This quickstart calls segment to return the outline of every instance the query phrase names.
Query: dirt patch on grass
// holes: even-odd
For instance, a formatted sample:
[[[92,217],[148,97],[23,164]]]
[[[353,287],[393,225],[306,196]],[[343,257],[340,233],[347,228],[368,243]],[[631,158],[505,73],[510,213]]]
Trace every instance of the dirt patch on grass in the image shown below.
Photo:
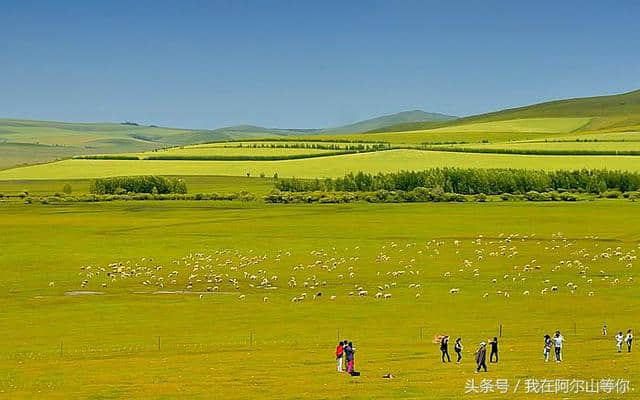
[[[78,296],[97,295],[103,295],[104,293],[105,292],[91,291],[67,291],[69,292],[64,292],[65,296]]]

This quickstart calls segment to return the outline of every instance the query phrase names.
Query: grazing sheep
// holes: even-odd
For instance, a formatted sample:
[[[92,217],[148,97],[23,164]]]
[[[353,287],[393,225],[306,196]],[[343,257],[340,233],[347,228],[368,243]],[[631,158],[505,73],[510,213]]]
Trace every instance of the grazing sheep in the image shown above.
[[[379,292],[377,294],[376,292],[375,298],[378,299],[383,297],[383,293]]]
[[[525,290],[523,293],[523,295],[527,296],[531,293],[527,290]]]
[[[368,295],[368,291],[364,290],[362,290],[358,292],[358,295],[361,296],[366,296]]]
[[[458,288],[453,288],[451,289],[450,290],[450,294],[455,294],[459,293],[460,289]]]
[[[335,300],[336,298],[335,294],[334,296],[333,294],[331,297],[330,295],[330,300]]]
[[[243,300],[247,297],[243,294],[242,294],[238,297],[239,300]]]
[[[389,293],[387,293],[383,295],[384,299],[389,299],[393,296]]]

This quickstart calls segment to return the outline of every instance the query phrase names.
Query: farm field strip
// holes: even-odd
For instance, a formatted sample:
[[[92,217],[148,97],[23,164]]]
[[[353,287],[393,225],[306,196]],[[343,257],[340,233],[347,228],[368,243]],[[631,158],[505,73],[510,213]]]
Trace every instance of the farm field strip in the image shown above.
[[[347,173],[360,171],[373,173],[403,170],[416,170],[438,167],[450,166],[476,168],[517,168],[550,170],[565,169],[614,169],[634,171],[640,171],[640,157],[592,156],[539,156],[492,154],[469,154],[433,151],[409,150],[388,150],[390,151],[332,156],[312,159],[277,161],[178,161],[92,160],[66,160],[49,164],[31,166],[0,171],[0,180],[57,179],[90,179],[100,177],[128,175],[194,175],[259,176],[263,174],[269,177],[277,173],[281,177],[292,177],[305,178],[340,177]]]

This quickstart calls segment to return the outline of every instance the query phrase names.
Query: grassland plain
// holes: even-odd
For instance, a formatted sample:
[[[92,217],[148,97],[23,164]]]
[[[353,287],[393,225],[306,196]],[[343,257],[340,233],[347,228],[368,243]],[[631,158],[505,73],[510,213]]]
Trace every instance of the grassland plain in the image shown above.
[[[577,379],[625,378],[636,388],[640,377],[638,352],[617,354],[612,337],[602,338],[600,328],[605,320],[612,332],[633,326],[639,307],[635,267],[640,235],[640,211],[635,203],[612,200],[571,204],[533,204],[529,203],[275,206],[253,203],[150,202],[49,205],[0,204],[0,240],[3,244],[0,328],[0,394],[12,398],[404,398],[452,399],[557,398],[552,395],[524,395],[523,385],[516,396],[496,393],[463,395],[468,379],[509,379],[512,391],[518,378]],[[175,269],[178,288],[184,288],[195,263],[237,279],[238,290],[224,278],[219,291],[202,295],[152,295],[161,275],[171,291],[169,274]],[[500,364],[489,364],[489,373],[474,375],[473,352],[479,341],[498,335],[498,324],[503,324]],[[337,337],[355,341],[358,379],[335,373],[333,353]],[[463,363],[442,365],[432,336],[444,333],[462,337],[465,345]],[[542,334],[560,329],[566,337],[564,364],[542,362]],[[98,271],[120,261],[124,267],[139,264],[141,276],[113,280]],[[635,398],[635,392],[625,395],[562,394],[562,398]],[[105,293],[92,296],[65,296],[66,292],[83,289]],[[392,299],[375,299],[373,295],[382,285]],[[361,286],[370,292],[366,297],[347,295]],[[278,289],[270,290],[258,283],[264,276]],[[193,292],[203,291],[208,282],[194,283]],[[303,292],[309,292],[306,301],[291,303]],[[570,281],[580,286],[573,292],[565,285]],[[448,292],[453,286],[461,290],[456,296]],[[396,379],[380,378],[391,371]],[[293,277],[298,287],[287,286]],[[319,290],[324,296],[310,299]]]
[[[315,178],[320,177],[338,177],[350,172],[362,171],[371,173],[404,170],[416,170],[438,167],[452,166],[466,168],[517,168],[550,170],[587,168],[592,169],[616,169],[634,171],[640,170],[640,157],[592,156],[539,156],[492,154],[473,154],[412,150],[402,150],[333,156],[311,159],[276,161],[212,161],[108,160],[66,160],[49,164],[23,167],[0,171],[0,180],[75,179],[88,179],[102,177],[128,175],[213,175],[236,176],[259,176],[263,174],[268,177],[272,176],[276,173],[281,177]]]

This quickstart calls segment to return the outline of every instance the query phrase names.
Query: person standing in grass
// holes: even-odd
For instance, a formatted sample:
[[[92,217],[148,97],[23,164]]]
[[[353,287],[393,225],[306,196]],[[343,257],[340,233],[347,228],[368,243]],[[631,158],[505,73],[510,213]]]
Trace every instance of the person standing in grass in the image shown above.
[[[342,372],[342,367],[344,355],[344,348],[343,346],[344,344],[341,340],[338,345],[336,349],[337,369],[338,372]]]
[[[492,362],[498,363],[498,341],[497,337],[494,337],[492,341],[490,341],[491,348],[490,359],[490,363],[494,363]],[[495,362],[494,359],[494,355],[495,357]]]
[[[355,350],[353,346],[352,342],[348,342],[348,343],[344,350],[346,356],[347,368],[347,373],[351,373],[354,369],[354,356]]]
[[[486,343],[481,341],[479,349],[475,353],[477,368],[475,373],[479,372],[482,367],[486,373],[487,372],[486,359]]]
[[[620,353],[622,352],[622,348],[624,340],[624,337],[622,331],[619,331],[616,335],[615,337],[617,349],[617,352]]]
[[[457,359],[456,363],[458,363],[459,364],[462,358],[461,351],[462,353],[463,346],[461,342],[461,337],[458,337],[455,342],[454,347],[454,351],[455,351],[457,355]]]
[[[442,353],[442,361],[444,364],[445,360],[445,355],[448,360],[448,362],[451,362],[450,356],[448,352],[448,348],[449,336],[443,336],[441,340],[440,345],[440,349]]]
[[[607,337],[607,326],[606,321],[603,326],[602,331],[603,336]]]
[[[347,367],[346,356],[346,348],[349,342],[347,339],[345,339],[341,342],[343,342],[343,361],[342,363],[343,371],[347,372],[346,371]]]
[[[552,345],[552,341],[550,336],[547,334],[545,334],[544,339],[544,346],[543,353],[545,361],[545,362],[549,362],[549,357]]]
[[[628,352],[631,352],[633,337],[632,330],[630,329],[628,329],[627,334],[625,340],[626,343],[628,348]]]
[[[553,340],[555,353],[556,362],[558,363],[562,361],[562,351],[564,339],[559,330],[555,333]]]

